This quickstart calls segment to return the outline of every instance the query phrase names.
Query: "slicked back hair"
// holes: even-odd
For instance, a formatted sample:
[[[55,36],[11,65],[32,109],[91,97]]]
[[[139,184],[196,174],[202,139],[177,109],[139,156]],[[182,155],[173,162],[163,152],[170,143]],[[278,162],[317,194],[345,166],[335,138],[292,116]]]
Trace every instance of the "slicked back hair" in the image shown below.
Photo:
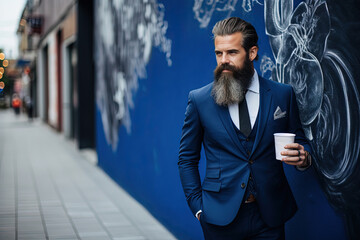
[[[256,31],[254,27],[249,23],[237,17],[231,17],[220,21],[215,24],[212,30],[212,32],[214,39],[218,36],[224,36],[233,34],[237,32],[243,33],[242,34],[243,39],[242,46],[246,51],[248,53],[249,53],[249,49],[254,46],[258,47],[257,40],[258,42],[258,36]],[[258,60],[258,54],[255,59],[256,60]]]

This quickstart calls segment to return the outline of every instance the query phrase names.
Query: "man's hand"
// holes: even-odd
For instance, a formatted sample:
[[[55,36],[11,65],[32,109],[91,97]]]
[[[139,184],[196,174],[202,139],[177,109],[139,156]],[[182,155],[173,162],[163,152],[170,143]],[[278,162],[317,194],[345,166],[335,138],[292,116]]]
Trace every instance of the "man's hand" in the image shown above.
[[[201,212],[199,212],[196,214],[196,218],[200,221],[200,218]]]
[[[287,151],[283,151],[282,150],[281,155],[285,157],[281,160],[287,164],[296,166],[300,168],[303,168],[308,166],[309,165],[309,161],[308,156],[309,155],[307,151],[305,151],[303,146],[297,143],[291,143],[293,144],[288,144],[283,148],[288,149]]]

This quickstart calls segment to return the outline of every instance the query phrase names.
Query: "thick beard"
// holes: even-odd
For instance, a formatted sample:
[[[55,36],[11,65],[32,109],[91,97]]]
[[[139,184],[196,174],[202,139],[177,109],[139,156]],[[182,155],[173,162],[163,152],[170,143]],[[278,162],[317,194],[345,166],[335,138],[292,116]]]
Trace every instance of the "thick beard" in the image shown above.
[[[245,94],[251,82],[254,71],[253,65],[247,56],[242,68],[238,68],[234,66],[227,64],[223,64],[217,67],[214,72],[214,82],[212,91],[212,95],[214,98],[216,103],[221,106],[225,106],[237,103],[241,103],[245,98]],[[229,70],[232,72],[223,72],[223,70]]]

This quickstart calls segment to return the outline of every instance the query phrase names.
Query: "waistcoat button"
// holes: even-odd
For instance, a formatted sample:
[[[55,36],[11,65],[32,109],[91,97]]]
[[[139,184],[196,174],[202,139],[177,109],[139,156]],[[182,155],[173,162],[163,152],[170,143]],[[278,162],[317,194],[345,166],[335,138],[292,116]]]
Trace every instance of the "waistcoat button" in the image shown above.
[[[241,186],[241,188],[245,188],[245,183],[242,183]]]

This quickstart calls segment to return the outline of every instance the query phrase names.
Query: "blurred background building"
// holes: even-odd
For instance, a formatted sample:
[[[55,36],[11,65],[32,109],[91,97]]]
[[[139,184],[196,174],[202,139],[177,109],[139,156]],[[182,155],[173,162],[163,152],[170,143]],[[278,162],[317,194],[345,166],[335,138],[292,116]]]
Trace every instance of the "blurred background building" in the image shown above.
[[[66,137],[75,139],[79,148],[91,148],[95,147],[94,108],[94,85],[92,53],[92,18],[92,3],[86,1],[66,0],[62,1],[50,0],[43,1],[37,0],[28,0],[19,23],[18,32],[19,40],[19,58],[16,65],[22,67],[23,97],[29,96],[33,102],[35,115],[38,116],[59,132],[63,132]]]

